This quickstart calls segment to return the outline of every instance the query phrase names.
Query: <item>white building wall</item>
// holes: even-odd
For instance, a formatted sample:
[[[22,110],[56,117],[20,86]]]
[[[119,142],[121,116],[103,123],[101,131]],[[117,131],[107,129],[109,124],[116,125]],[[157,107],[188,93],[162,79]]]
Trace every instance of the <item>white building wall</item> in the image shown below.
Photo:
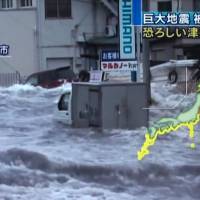
[[[0,44],[4,43],[10,45],[10,58],[0,58],[0,72],[8,68],[12,70],[16,70],[20,72],[22,76],[26,76],[32,73],[50,68],[59,67],[68,65],[85,67],[83,58],[80,58],[81,47],[79,46],[77,42],[80,38],[84,39],[84,35],[88,36],[103,35],[106,27],[106,20],[109,12],[99,1],[97,4],[95,9],[94,0],[86,0],[82,1],[76,0],[72,0],[72,18],[68,19],[45,19],[45,13],[44,0],[33,0],[33,7],[27,8],[19,8],[19,0],[13,0],[14,7],[11,9],[0,9]]]
[[[94,36],[95,32],[99,35],[104,33],[106,25],[106,16],[108,12],[100,3],[97,3],[96,11],[94,8],[94,0],[77,1],[79,0],[72,0],[72,18],[68,19],[45,19],[45,9],[44,0],[39,0],[39,7],[38,5],[39,13],[39,19],[40,45],[40,66],[41,70],[47,69],[50,64],[52,69],[52,64],[47,63],[47,60],[57,60],[57,63],[54,61],[55,67],[61,67],[60,65],[64,66],[70,63],[72,64],[75,71],[77,65],[84,65],[83,59],[80,58],[80,48],[77,42],[80,38],[84,39],[83,38],[84,33],[88,37]],[[66,60],[66,63],[63,63],[63,60]]]
[[[38,70],[37,57],[37,49],[36,51],[37,46],[36,23],[36,9],[16,9],[14,10],[0,10],[0,44],[4,43],[10,45],[10,58],[0,58],[0,72],[4,72],[7,67],[11,70],[15,70],[20,72],[22,76],[27,75],[34,72]]]

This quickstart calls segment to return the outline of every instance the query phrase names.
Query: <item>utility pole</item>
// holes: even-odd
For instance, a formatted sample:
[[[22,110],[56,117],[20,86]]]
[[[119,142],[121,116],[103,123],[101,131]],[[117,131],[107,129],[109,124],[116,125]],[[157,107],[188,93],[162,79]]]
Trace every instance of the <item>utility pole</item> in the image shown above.
[[[149,47],[149,43],[148,39],[143,39],[142,42],[142,47],[143,57],[142,62],[143,60],[143,79],[146,84],[146,89],[148,105],[149,106],[151,102],[151,93],[150,76],[150,64]],[[143,0],[143,6],[142,10],[144,11],[148,11],[149,9],[149,0]]]

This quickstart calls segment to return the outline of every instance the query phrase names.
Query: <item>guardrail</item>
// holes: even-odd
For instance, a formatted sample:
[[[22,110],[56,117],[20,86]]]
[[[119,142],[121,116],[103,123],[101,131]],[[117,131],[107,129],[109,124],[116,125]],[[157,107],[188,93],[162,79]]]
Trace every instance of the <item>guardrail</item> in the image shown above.
[[[12,85],[21,83],[21,77],[19,72],[11,72],[9,73],[0,73],[0,87],[7,87],[12,86]]]

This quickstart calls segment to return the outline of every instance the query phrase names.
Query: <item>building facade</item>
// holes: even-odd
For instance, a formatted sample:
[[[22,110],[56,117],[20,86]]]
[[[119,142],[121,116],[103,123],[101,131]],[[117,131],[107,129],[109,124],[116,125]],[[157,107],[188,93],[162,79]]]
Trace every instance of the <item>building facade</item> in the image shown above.
[[[38,70],[37,57],[37,38],[36,15],[36,0],[31,1],[13,0],[0,0],[0,45],[5,44],[9,46],[9,51],[7,56],[0,56],[0,72],[10,72],[15,71],[24,72],[21,74],[26,75],[32,72]]]
[[[199,53],[200,49],[200,39],[187,39],[179,38],[169,39],[165,38],[163,39],[155,39],[150,41],[150,50],[151,48],[150,58],[153,64],[169,61],[171,59],[190,59],[195,58],[199,59],[200,57]],[[200,9],[200,1],[198,0],[151,0],[149,4],[149,10],[156,11],[174,11],[172,12],[179,11],[199,11]]]
[[[0,45],[3,44],[9,45],[9,55],[0,57],[0,72],[5,71],[14,70],[19,71],[22,76],[26,76],[34,72],[67,66],[71,66],[76,74],[82,69],[92,67],[97,67],[98,63],[98,55],[102,48],[114,48],[117,44],[117,5],[116,1],[108,0],[39,0],[0,0],[0,34],[1,32]]]

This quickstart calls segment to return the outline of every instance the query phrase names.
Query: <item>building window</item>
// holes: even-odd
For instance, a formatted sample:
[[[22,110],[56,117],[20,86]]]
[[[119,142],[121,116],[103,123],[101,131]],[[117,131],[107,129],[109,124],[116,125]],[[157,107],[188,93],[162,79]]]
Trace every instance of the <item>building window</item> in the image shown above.
[[[193,0],[194,4],[194,11],[199,11],[200,9],[200,1],[198,0]]]
[[[48,18],[70,18],[71,16],[71,0],[45,0],[45,17]]]
[[[19,6],[22,7],[32,7],[32,0],[20,0]]]
[[[0,8],[2,9],[13,8],[13,0],[1,0],[0,3]]]
[[[172,1],[163,1],[161,2],[162,1],[158,2],[158,11],[161,12],[168,12],[172,11]]]

